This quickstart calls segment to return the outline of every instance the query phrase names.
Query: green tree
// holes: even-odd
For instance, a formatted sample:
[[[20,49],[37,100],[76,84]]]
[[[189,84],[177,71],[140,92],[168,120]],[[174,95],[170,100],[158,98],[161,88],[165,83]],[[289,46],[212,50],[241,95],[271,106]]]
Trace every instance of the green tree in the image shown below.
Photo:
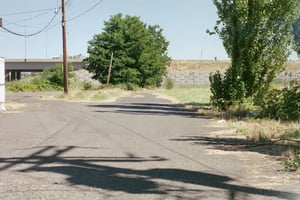
[[[294,48],[298,55],[299,57],[300,55],[300,16],[294,24],[293,28],[294,38],[295,44],[295,48]]]
[[[107,77],[111,53],[114,53],[113,66],[110,81],[113,84],[122,84],[133,85],[143,87],[156,86],[160,86],[164,75],[166,74],[166,65],[169,63],[170,59],[167,55],[167,50],[169,43],[162,34],[162,29],[158,26],[148,26],[137,17],[127,16],[123,17],[122,14],[117,14],[104,23],[104,28],[102,34],[96,34],[88,43],[88,52],[89,56],[84,61],[87,66],[87,70],[94,73],[94,78],[105,84]]]
[[[235,103],[241,103],[247,98],[262,94],[267,89],[274,78],[284,67],[284,65],[290,53],[290,47],[292,39],[292,27],[297,15],[298,0],[213,0],[218,12],[219,19],[216,24],[214,31],[223,40],[223,44],[232,62],[224,77],[218,72],[210,76],[212,95],[211,99],[213,104],[221,109],[225,110],[231,105]]]

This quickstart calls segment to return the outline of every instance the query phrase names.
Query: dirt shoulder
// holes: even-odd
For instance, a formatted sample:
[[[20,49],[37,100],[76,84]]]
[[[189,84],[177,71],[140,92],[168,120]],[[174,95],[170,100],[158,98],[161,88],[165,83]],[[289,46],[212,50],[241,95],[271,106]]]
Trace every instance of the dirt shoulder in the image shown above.
[[[259,188],[272,189],[284,190],[289,189],[297,193],[300,193],[300,171],[290,172],[285,170],[282,162],[286,157],[277,153],[281,150],[275,145],[254,143],[250,141],[244,136],[237,134],[234,129],[226,129],[229,127],[225,124],[221,124],[215,121],[210,124],[211,127],[224,127],[225,131],[218,131],[210,133],[210,139],[215,141],[209,144],[208,152],[209,154],[230,155],[234,155],[238,157],[242,162],[246,172],[245,178],[242,182]]]

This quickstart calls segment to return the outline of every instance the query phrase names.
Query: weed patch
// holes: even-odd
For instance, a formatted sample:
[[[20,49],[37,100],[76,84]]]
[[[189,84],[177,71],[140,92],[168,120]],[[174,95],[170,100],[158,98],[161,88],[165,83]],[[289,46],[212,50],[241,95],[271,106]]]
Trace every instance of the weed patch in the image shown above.
[[[300,169],[300,148],[295,151],[295,155],[294,156],[287,159],[282,162],[286,170],[291,171],[296,171],[299,167]]]

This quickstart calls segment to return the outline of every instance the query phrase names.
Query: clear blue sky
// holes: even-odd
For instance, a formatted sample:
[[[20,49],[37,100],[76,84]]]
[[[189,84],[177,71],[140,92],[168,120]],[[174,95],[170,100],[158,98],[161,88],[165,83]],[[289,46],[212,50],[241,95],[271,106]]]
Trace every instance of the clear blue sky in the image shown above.
[[[227,55],[220,41],[217,36],[209,36],[206,32],[207,29],[212,29],[217,19],[216,10],[211,0],[103,0],[99,5],[82,16],[67,22],[67,37],[68,55],[82,54],[87,57],[87,42],[92,39],[95,34],[102,32],[104,21],[108,21],[112,15],[119,13],[126,15],[130,15],[139,16],[142,21],[150,25],[159,25],[164,31],[163,33],[170,43],[168,54],[172,59],[201,59],[210,60],[216,57],[219,59],[228,59]],[[0,56],[7,58],[49,58],[61,56],[62,52],[61,14],[59,13],[46,31],[32,37],[20,37],[0,30]],[[3,26],[17,33],[28,34],[36,32],[48,24],[48,23],[54,15],[55,8],[61,6],[61,0],[28,0],[24,1],[16,0],[10,0],[1,2],[0,15],[3,19]],[[85,12],[101,0],[65,0],[67,2],[67,19],[71,19]]]

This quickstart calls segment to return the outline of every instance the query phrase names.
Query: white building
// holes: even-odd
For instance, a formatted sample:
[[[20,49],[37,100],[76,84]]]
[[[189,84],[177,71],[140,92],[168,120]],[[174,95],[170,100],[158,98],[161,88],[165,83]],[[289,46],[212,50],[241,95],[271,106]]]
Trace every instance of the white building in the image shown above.
[[[3,58],[0,58],[0,110],[5,110],[5,62]]]

